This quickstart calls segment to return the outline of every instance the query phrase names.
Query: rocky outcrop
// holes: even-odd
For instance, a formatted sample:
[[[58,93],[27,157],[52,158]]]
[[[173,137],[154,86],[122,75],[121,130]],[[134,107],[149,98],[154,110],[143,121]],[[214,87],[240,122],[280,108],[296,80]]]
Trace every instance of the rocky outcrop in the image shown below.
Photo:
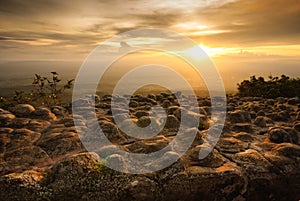
[[[250,200],[300,200],[300,145],[298,99],[290,99],[232,98],[228,99],[228,114],[222,134],[217,144],[209,155],[205,159],[199,160],[199,151],[209,145],[203,143],[206,137],[208,127],[199,125],[194,142],[184,155],[172,165],[160,171],[140,175],[134,174],[120,173],[105,166],[105,164],[119,162],[125,172],[128,167],[123,157],[119,153],[120,149],[129,153],[149,153],[163,149],[172,141],[177,134],[183,112],[190,118],[187,124],[199,118],[199,124],[208,126],[211,122],[210,98],[198,98],[200,109],[200,114],[185,110],[182,111],[175,96],[171,94],[162,93],[157,95],[150,94],[146,96],[139,95],[131,97],[129,105],[129,114],[132,119],[123,119],[122,125],[126,127],[131,122],[141,127],[147,127],[152,121],[157,126],[163,123],[160,118],[154,120],[149,117],[151,105],[160,105],[165,109],[167,116],[164,129],[157,135],[149,139],[138,139],[127,135],[115,124],[110,107],[110,101],[114,98],[118,99],[121,106],[126,97],[112,97],[108,95],[95,98],[96,102],[95,106],[97,121],[85,118],[86,113],[76,114],[70,114],[67,109],[59,106],[43,107],[34,107],[25,103],[6,110],[0,109],[0,194],[1,200],[142,200],[208,200],[233,200],[237,201]],[[86,151],[80,139],[85,136],[80,136],[77,129],[94,129],[101,128],[105,135],[115,145],[104,147],[98,147],[103,159],[96,153]],[[75,103],[84,112],[90,102],[88,97]],[[176,144],[166,153],[171,157],[177,157],[177,153],[172,149],[180,144]],[[183,135],[189,135],[192,130],[186,129]],[[185,104],[190,102],[187,96]],[[79,127],[74,127],[74,120]]]

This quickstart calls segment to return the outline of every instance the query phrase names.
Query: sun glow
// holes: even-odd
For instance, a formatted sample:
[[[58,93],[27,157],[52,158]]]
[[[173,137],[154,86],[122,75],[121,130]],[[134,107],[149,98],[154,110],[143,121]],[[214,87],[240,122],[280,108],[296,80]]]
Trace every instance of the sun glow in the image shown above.
[[[205,45],[201,44],[200,45],[196,45],[190,48],[185,50],[184,53],[190,56],[197,58],[201,57],[201,52],[199,52],[199,46],[208,56],[212,56],[212,57],[225,54],[230,52],[231,51],[226,48],[221,47],[215,48],[209,47]]]
[[[205,51],[208,56],[214,56],[224,54],[227,52],[225,48],[219,47],[214,48],[206,46],[207,45],[200,44],[199,46],[201,47],[203,51]]]

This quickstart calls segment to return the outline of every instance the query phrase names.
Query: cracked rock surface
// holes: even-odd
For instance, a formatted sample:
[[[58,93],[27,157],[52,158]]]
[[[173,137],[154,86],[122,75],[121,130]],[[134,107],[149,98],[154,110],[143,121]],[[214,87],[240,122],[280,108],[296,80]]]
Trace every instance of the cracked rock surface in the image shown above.
[[[130,119],[125,116],[120,116],[122,127],[134,133],[133,126],[146,127],[151,124],[150,129],[163,125],[163,129],[156,135],[148,139],[138,139],[128,135],[116,125],[110,106],[112,98],[117,98],[117,110],[122,111],[127,97],[112,97],[108,95],[95,98],[95,111],[88,107],[91,101],[91,96],[81,99],[73,103],[81,112],[72,114],[70,109],[59,106],[43,107],[34,107],[28,104],[21,104],[7,110],[0,109],[0,200],[108,200],[179,200],[183,201],[214,200],[232,200],[239,201],[274,200],[298,201],[300,197],[300,103],[287,98],[272,99],[252,98],[240,98],[234,97],[227,100],[227,116],[223,131],[215,147],[206,158],[200,160],[198,156],[200,150],[206,146],[205,140],[209,125],[213,123],[211,119],[210,98],[198,98],[200,109],[199,115],[186,109],[182,110],[176,98],[173,94],[162,93],[157,95],[150,94],[146,96],[138,95],[130,97],[128,114]],[[188,124],[199,118],[199,124],[194,141],[186,153],[170,166],[156,172],[141,174],[131,174],[118,172],[105,166],[105,163],[118,163],[125,172],[129,168],[119,150],[131,153],[149,153],[163,149],[174,140],[179,129],[183,112],[189,116]],[[105,135],[114,145],[99,148],[96,152],[87,152],[81,140],[98,140],[90,136],[85,136],[85,129],[101,129]],[[150,117],[151,106],[159,105],[163,107],[167,118],[165,123],[163,119]],[[176,143],[165,153],[169,158],[177,157],[176,148],[181,145]],[[192,130],[185,124],[183,135],[188,135]],[[185,105],[189,106],[189,97],[183,97]],[[89,118],[90,113],[94,115],[96,120]]]

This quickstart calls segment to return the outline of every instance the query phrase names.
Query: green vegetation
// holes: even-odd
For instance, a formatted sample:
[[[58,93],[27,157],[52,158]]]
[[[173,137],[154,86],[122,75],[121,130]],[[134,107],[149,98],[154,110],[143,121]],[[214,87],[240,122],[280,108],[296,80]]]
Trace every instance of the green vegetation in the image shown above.
[[[37,74],[35,74],[34,79],[32,84],[34,88],[30,93],[26,93],[23,91],[15,91],[15,95],[11,97],[0,97],[0,107],[5,109],[21,103],[29,103],[37,106],[40,105],[52,105],[56,104],[57,105],[62,103],[62,98],[66,89],[70,89],[72,86],[74,79],[70,80],[67,81],[65,85],[60,85],[61,79],[59,79],[58,74],[57,72],[51,72],[52,76],[50,79],[46,77],[41,76]]]
[[[267,81],[262,77],[260,77],[256,78],[255,76],[251,76],[249,80],[245,80],[238,84],[238,91],[237,95],[244,97],[246,96],[257,97],[269,98],[284,97],[300,97],[300,79],[298,78],[291,78],[285,75],[281,75],[281,77],[277,77],[269,76]]]
[[[95,164],[93,169],[95,169],[93,170],[99,173],[110,175],[114,175],[116,172],[108,167],[106,165],[107,161],[109,156],[107,156],[107,157],[100,160]]]

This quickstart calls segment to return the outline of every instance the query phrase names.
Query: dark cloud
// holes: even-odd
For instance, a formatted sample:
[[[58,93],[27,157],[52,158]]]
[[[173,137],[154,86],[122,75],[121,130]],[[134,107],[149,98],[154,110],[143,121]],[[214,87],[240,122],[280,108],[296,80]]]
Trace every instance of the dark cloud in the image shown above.
[[[180,12],[179,12],[175,10],[170,10],[168,11],[163,11],[165,12],[159,11],[153,11],[152,13],[144,14],[140,14],[130,15],[141,22],[138,23],[142,26],[149,27],[154,27],[159,28],[157,27],[162,27],[166,28],[171,26],[172,25],[173,25],[180,20],[181,16]]]
[[[24,17],[38,15],[43,14],[49,13],[47,14],[52,14],[57,13],[66,9],[67,7],[65,3],[62,3],[65,1],[60,1],[52,0],[54,1],[48,0],[41,0],[43,1],[35,0],[24,1],[20,0],[1,0],[0,3],[0,13],[5,13],[16,16],[20,16]]]

